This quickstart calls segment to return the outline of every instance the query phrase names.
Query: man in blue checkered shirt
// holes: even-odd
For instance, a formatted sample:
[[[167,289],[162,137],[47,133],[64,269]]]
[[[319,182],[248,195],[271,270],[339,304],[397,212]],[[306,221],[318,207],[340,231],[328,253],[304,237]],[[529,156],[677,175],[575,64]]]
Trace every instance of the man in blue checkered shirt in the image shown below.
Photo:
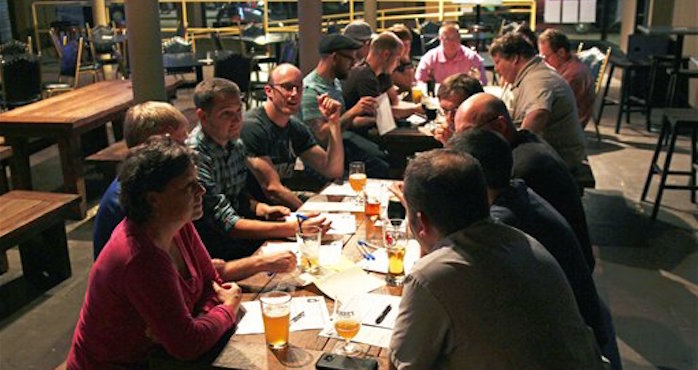
[[[195,89],[194,100],[200,124],[191,132],[186,143],[198,153],[197,163],[199,180],[206,190],[204,197],[204,216],[195,223],[202,240],[213,257],[229,260],[251,255],[265,239],[283,238],[295,235],[299,225],[297,221],[284,221],[284,217],[290,214],[290,210],[283,206],[274,206],[255,200],[246,190],[248,175],[247,162],[243,145],[239,138],[239,134],[242,124],[242,107],[239,87],[234,83],[225,79],[216,78],[199,83]],[[313,217],[302,223],[302,227],[317,226],[328,226],[324,217]]]

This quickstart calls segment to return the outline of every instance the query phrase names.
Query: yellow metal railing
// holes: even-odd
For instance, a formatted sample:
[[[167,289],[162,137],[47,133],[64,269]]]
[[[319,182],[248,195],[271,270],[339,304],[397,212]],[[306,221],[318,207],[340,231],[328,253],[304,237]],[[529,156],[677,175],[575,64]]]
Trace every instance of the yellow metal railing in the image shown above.
[[[380,32],[392,23],[417,21],[417,23],[427,20],[437,21],[454,20],[467,11],[473,12],[474,5],[455,4],[452,0],[375,0],[378,6],[377,23],[377,28]],[[236,26],[212,28],[208,27],[189,27],[189,16],[187,8],[187,4],[216,3],[248,3],[247,1],[237,0],[159,0],[159,3],[171,3],[180,5],[181,17],[176,19],[178,23],[182,22],[187,32],[186,38],[191,38],[194,43],[199,38],[207,37],[210,32],[217,31],[223,34],[239,34],[240,29]],[[48,35],[49,29],[45,26],[40,28],[39,15],[39,9],[48,7],[65,6],[90,6],[92,1],[82,0],[45,0],[32,2],[32,16],[34,35],[38,54],[41,54],[41,35]],[[262,2],[262,26],[265,32],[298,32],[298,19],[270,20],[268,6],[273,3],[297,3],[292,1],[278,0],[267,0]],[[502,5],[497,7],[494,14],[529,14],[529,26],[535,30],[536,22],[536,0],[502,0]],[[356,11],[356,5],[365,2],[358,0],[322,0],[323,3],[331,3],[348,4],[348,13],[322,15],[323,29],[332,23],[342,25],[363,16],[363,11]],[[111,4],[123,4],[125,0],[106,0],[107,7]],[[161,27],[162,32],[175,32],[177,28],[171,27]],[[404,6],[412,2],[415,6]],[[396,7],[389,7],[397,4],[402,6]],[[110,14],[107,10],[107,21]]]

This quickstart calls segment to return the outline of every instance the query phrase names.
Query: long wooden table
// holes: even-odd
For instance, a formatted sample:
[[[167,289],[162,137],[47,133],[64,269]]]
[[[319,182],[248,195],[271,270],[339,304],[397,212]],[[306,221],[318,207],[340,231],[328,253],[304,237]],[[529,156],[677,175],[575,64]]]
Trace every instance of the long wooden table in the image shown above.
[[[12,147],[14,155],[9,161],[12,174],[12,182],[14,189],[32,189],[32,183],[29,158],[28,140],[32,137],[48,138],[57,142],[60,154],[64,186],[62,191],[80,195],[81,201],[74,211],[73,216],[84,217],[86,210],[86,192],[83,165],[81,135],[97,128],[103,127],[110,120],[120,127],[126,110],[134,103],[131,80],[109,80],[99,82],[9,111],[0,113],[0,136],[4,136],[7,144]],[[179,82],[168,76],[165,80],[166,89],[172,92]]]
[[[305,330],[290,333],[288,350],[272,351],[265,344],[264,334],[248,335],[234,335],[229,338],[225,338],[218,348],[194,362],[183,362],[175,360],[161,350],[151,358],[150,369],[157,369],[315,369],[315,363],[323,352],[332,352],[342,341],[318,336],[321,330]],[[378,240],[382,238],[382,228],[374,226],[374,220],[368,218],[362,213],[354,213],[357,220],[357,232],[344,238],[343,255],[353,261],[359,261],[362,257],[356,247],[357,240]],[[243,301],[256,300],[261,293],[281,288],[286,290],[288,274],[276,274],[270,277],[264,273],[260,273],[238,283],[244,290]],[[361,344],[366,357],[373,357],[379,362],[379,369],[389,369],[389,349]],[[297,287],[291,294],[295,296],[324,295],[312,284],[305,287]],[[402,287],[392,287],[386,286],[373,292],[384,294],[402,295]],[[311,200],[315,201],[341,201],[343,197],[318,195]],[[334,302],[326,297],[327,309],[332,312]],[[384,279],[382,274],[374,274]]]

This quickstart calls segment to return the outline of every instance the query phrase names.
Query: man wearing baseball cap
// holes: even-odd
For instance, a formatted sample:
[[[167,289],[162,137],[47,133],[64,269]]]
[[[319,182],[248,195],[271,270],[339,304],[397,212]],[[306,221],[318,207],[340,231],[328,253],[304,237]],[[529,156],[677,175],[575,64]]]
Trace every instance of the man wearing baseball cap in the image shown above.
[[[369,24],[361,20],[355,20],[348,24],[343,31],[343,35],[344,35],[362,44],[362,47],[356,52],[356,59],[359,63],[364,60],[368,54],[371,40],[374,35],[375,35]]]
[[[337,34],[331,34],[323,37],[319,45],[320,60],[316,68],[303,79],[304,90],[299,117],[312,131],[320,144],[326,147],[329,133],[329,124],[318,108],[317,97],[323,94],[327,94],[342,104],[342,113],[340,121],[343,128],[364,120],[370,120],[375,121],[375,98],[368,96],[362,98],[351,109],[347,110],[344,100],[340,80],[346,78],[355,60],[355,53],[361,48],[362,44],[346,36]],[[345,153],[345,169],[351,161],[364,161],[366,165],[366,171],[369,177],[386,177],[389,167],[386,154],[374,143],[350,131],[343,130],[343,138]]]

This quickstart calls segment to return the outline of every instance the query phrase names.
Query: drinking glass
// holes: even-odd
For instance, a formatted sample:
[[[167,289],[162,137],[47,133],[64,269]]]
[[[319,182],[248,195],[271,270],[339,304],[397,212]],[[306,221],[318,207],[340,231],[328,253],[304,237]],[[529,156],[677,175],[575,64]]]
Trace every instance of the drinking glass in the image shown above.
[[[387,283],[392,286],[398,286],[402,284],[405,278],[404,259],[406,251],[407,239],[407,226],[404,219],[389,219],[383,221],[383,241],[388,257],[388,274],[386,278]]]
[[[360,161],[350,162],[349,171],[349,182],[351,187],[357,194],[356,201],[357,199],[357,204],[361,204],[361,194],[362,194],[367,181],[367,177],[365,171],[365,163]]]
[[[265,293],[260,296],[265,334],[266,344],[273,349],[280,349],[288,346],[290,307],[291,297],[289,293],[278,291],[274,291]]]
[[[322,236],[322,228],[315,226],[311,226],[298,231],[296,234],[300,252],[301,252],[301,271],[311,273],[317,272],[319,267],[318,257]]]
[[[354,344],[350,342],[358,333],[361,327],[360,308],[358,304],[358,299],[353,298],[343,302],[339,300],[335,301],[334,327],[337,334],[344,339],[344,343],[341,347],[337,349],[337,353],[342,355],[349,356],[360,354],[360,349]]]

